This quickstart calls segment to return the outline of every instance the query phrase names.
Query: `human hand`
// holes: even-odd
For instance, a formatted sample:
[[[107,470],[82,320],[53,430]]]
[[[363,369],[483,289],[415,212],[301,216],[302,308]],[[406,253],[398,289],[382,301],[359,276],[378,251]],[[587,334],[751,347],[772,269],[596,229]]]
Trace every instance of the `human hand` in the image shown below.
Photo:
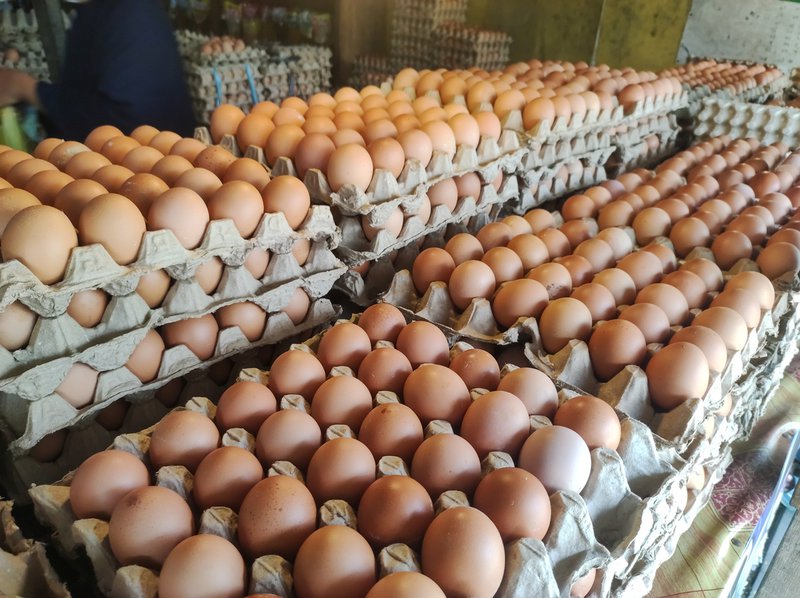
[[[9,69],[0,69],[0,107],[2,107],[24,101],[34,105],[38,104],[36,93],[36,85],[37,81],[31,76],[25,72]]]

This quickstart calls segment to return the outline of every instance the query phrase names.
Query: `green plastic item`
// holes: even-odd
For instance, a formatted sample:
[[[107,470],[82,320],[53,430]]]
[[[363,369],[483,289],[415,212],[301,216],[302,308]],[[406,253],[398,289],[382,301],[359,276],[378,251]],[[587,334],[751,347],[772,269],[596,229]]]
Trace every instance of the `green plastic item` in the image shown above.
[[[0,144],[19,150],[23,151],[27,150],[27,139],[22,129],[18,116],[17,110],[12,106],[8,106],[0,109]]]

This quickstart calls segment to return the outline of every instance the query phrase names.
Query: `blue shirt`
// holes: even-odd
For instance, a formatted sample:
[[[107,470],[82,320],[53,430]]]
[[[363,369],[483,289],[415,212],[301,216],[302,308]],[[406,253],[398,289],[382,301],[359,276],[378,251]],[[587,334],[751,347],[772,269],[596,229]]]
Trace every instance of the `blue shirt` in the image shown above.
[[[167,15],[159,0],[93,0],[76,7],[77,15],[66,39],[66,53],[58,81],[52,84],[40,82],[37,87],[38,96],[53,130],[50,134],[68,139],[82,140],[97,126],[108,124],[116,126],[128,135],[136,126],[147,124],[162,130],[170,130],[185,136],[191,136],[194,125],[191,101],[186,84],[175,38]]]

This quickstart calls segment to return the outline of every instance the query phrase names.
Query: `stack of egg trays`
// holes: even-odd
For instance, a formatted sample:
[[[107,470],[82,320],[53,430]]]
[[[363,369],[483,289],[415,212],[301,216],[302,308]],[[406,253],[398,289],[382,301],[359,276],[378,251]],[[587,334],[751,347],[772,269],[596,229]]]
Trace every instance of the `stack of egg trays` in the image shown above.
[[[767,99],[776,95],[783,95],[784,90],[792,85],[791,79],[785,74],[772,82],[745,90],[739,94],[731,93],[730,89],[722,89],[712,90],[706,85],[691,87],[684,84],[685,88],[689,90],[689,101],[688,105],[689,111],[692,115],[696,115],[701,111],[704,100],[712,100],[748,102],[763,104]]]
[[[627,555],[646,527],[662,512],[648,507],[646,502],[627,489],[632,487],[645,496],[679,492],[683,481],[675,478],[684,467],[684,461],[642,424],[623,417],[621,441],[618,450],[596,449],[592,452],[592,470],[589,482],[581,494],[558,491],[551,496],[552,522],[544,541],[527,538],[510,543],[506,548],[506,574],[498,594],[505,597],[542,596],[549,598],[568,596],[572,583],[591,569],[607,567],[613,555],[595,539],[595,529],[605,530],[613,539],[614,549]],[[54,484],[35,487],[30,490],[38,519],[55,530],[54,539],[62,551],[71,555],[81,545],[92,561],[101,592],[119,597],[154,595],[155,574],[140,567],[119,567],[106,542],[107,523],[95,519],[75,520],[69,505],[69,485],[72,473]],[[230,514],[213,507],[202,514],[199,533],[214,533],[235,539],[235,530],[218,522],[232,519]],[[262,557],[254,563],[250,591],[284,593],[287,587],[274,585],[262,572],[275,569],[268,564],[273,557]],[[112,446],[132,453],[146,460],[151,428],[137,434],[117,436]],[[156,482],[186,495],[190,476],[181,468],[166,467],[159,471]],[[233,429],[223,434],[222,443],[253,450],[254,438],[243,430]],[[483,461],[484,475],[497,468],[515,466],[509,454],[494,452]],[[387,456],[378,465],[378,475],[407,473],[406,466]],[[437,502],[437,509],[469,503],[461,492],[445,492]],[[203,398],[194,398],[185,407],[213,416],[214,406]],[[280,399],[281,408],[307,408],[300,396],[288,395]],[[269,374],[256,370],[244,370],[239,378],[267,383]],[[433,433],[453,433],[447,422],[432,422],[426,429],[426,437]],[[326,438],[355,435],[347,426],[331,426],[326,432]],[[293,465],[274,464],[267,475],[292,474]],[[375,404],[399,401],[397,394],[383,391],[375,399]],[[550,424],[546,417],[532,416],[531,431]],[[294,348],[313,352],[319,340],[317,336]],[[459,342],[450,350],[455,353],[473,348],[470,344]],[[349,368],[337,368],[337,375],[354,375]],[[380,555],[381,574],[388,574],[385,561]],[[500,377],[515,369],[514,365],[505,365]],[[414,561],[410,559],[396,564],[406,568]],[[568,400],[570,393],[561,391],[560,400]],[[482,391],[475,390],[472,397],[478,397]],[[324,512],[320,520],[327,522]]]
[[[504,205],[498,204],[491,207],[489,212],[481,212],[466,220],[450,224],[434,231],[398,250],[371,262],[367,271],[363,273],[351,268],[334,284],[334,288],[346,294],[351,301],[357,305],[364,307],[371,305],[383,293],[389,288],[396,274],[403,270],[410,270],[414,261],[422,250],[432,247],[443,247],[450,238],[460,233],[474,234],[487,224],[496,220]]]
[[[477,148],[464,145],[458,146],[454,158],[436,150],[426,169],[416,159],[408,159],[398,179],[387,170],[377,169],[365,193],[351,184],[346,184],[337,192],[332,191],[324,173],[317,169],[310,169],[303,179],[314,203],[332,206],[341,216],[342,243],[337,249],[337,255],[346,263],[353,266],[377,259],[449,224],[465,220],[495,205],[504,203],[518,197],[518,188],[515,173],[525,152],[514,132],[504,130],[498,141],[484,136]],[[440,181],[469,173],[477,173],[483,184],[480,198],[462,198],[452,212],[437,206],[432,212],[428,223],[424,224],[415,217],[429,188]],[[399,206],[407,218],[398,237],[381,230],[371,242],[364,233],[361,224],[362,217],[367,217],[372,226],[381,227]],[[297,175],[292,160],[280,157],[273,166],[271,175]],[[507,175],[498,191],[486,184],[495,180],[500,174]],[[250,148],[247,155],[253,155]]]
[[[790,107],[770,106],[733,100],[710,98],[702,101],[702,107],[696,117],[695,135],[699,138],[705,138],[719,134],[728,134],[738,137],[757,137],[767,143],[781,141],[792,147],[800,145],[800,109]]]
[[[731,444],[748,436],[753,426],[763,413],[769,400],[778,388],[785,370],[797,352],[798,335],[797,331],[798,317],[795,307],[782,321],[778,334],[768,338],[762,351],[752,359],[741,378],[732,388],[733,411],[722,423],[717,434],[720,438],[716,452],[706,451],[707,459],[701,463],[706,473],[706,487],[699,493],[697,498],[681,517],[643,551],[642,558],[627,576],[614,579],[608,577],[605,581],[613,590],[615,596],[634,598],[645,595],[650,590],[658,567],[675,552],[681,534],[689,528],[693,520],[702,508],[715,484],[721,477],[730,461]]]
[[[667,413],[657,415],[651,406],[645,372],[637,366],[629,366],[607,383],[598,383],[593,374],[586,343],[575,339],[556,355],[548,355],[542,350],[535,318],[521,319],[517,325],[503,332],[499,331],[487,300],[477,299],[459,316],[449,298],[446,285],[434,281],[421,299],[417,295],[407,270],[396,275],[390,290],[381,300],[398,306],[408,318],[425,320],[436,324],[450,339],[465,338],[472,342],[488,345],[518,343],[526,340],[525,355],[533,366],[547,374],[561,391],[562,398],[577,394],[593,394],[608,402],[620,415],[624,425],[636,425],[648,432],[658,446],[667,448],[682,460],[665,487],[654,494],[642,494],[635,486],[631,488],[606,480],[597,483],[611,493],[619,489],[618,501],[607,503],[616,511],[630,501],[629,492],[644,498],[652,518],[637,520],[626,543],[612,546],[620,523],[608,529],[609,536],[595,525],[595,533],[602,544],[611,551],[612,557],[599,577],[603,596],[608,595],[612,584],[619,584],[634,574],[651,575],[675,547],[666,545],[677,531],[685,531],[710,494],[712,487],[721,477],[729,462],[731,444],[748,433],[765,406],[771,391],[794,353],[798,337],[798,281],[787,276],[776,281],[776,299],[772,310],[764,312],[759,327],[753,330],[742,352],[730,352],[725,372],[712,378],[705,396],[689,401]],[[676,488],[685,488],[688,478],[697,467],[703,467],[707,482],[685,509],[684,501],[676,499]],[[733,410],[725,417],[714,415],[726,405],[729,394],[733,396]],[[743,260],[738,269],[753,269],[753,264]],[[636,467],[637,463],[623,460],[626,468]],[[762,376],[768,376],[773,383],[766,386]],[[775,343],[781,343],[782,351],[774,351]],[[646,478],[650,473],[645,468],[639,472]],[[620,521],[629,521],[631,517],[621,514]],[[778,360],[763,359],[777,354]],[[659,348],[653,345],[648,348],[652,352]],[[696,256],[708,256],[698,250]]]
[[[0,456],[0,474],[7,489],[13,498],[19,502],[29,502],[28,488],[35,484],[51,483],[77,467],[92,454],[107,447],[118,434],[137,431],[152,425],[163,417],[169,410],[159,397],[159,390],[166,384],[183,380],[183,386],[172,404],[183,405],[197,395],[216,400],[229,385],[237,380],[236,372],[261,367],[291,341],[305,338],[333,322],[341,314],[341,308],[322,297],[312,303],[307,318],[297,326],[283,314],[276,314],[268,321],[267,330],[261,341],[247,345],[238,328],[227,329],[220,334],[220,340],[232,345],[231,338],[247,350],[222,354],[218,350],[213,358],[198,365],[195,358],[181,345],[180,352],[165,351],[165,358],[173,352],[169,359],[176,364],[171,370],[169,376],[158,384],[147,384],[120,399],[130,404],[123,421],[117,430],[110,431],[94,419],[103,410],[94,409],[66,431],[66,440],[61,454],[51,462],[42,462],[27,454],[15,455],[6,449]],[[232,362],[232,369],[221,381],[212,368],[224,360]]]
[[[290,229],[283,213],[265,214],[254,236],[244,241],[230,220],[211,221],[201,244],[196,250],[185,250],[170,230],[146,231],[137,261],[127,267],[116,264],[100,244],[74,248],[63,282],[50,286],[42,284],[26,267],[16,261],[0,264],[0,309],[19,299],[40,316],[29,347],[12,354],[2,349],[0,356],[0,419],[15,455],[32,447],[46,434],[75,424],[89,414],[130,393],[163,385],[171,378],[202,365],[199,359],[183,345],[166,350],[156,379],[145,385],[123,365],[149,330],[164,324],[208,314],[223,306],[244,301],[254,302],[271,315],[264,334],[256,343],[265,344],[295,328],[285,314],[277,313],[287,306],[299,286],[314,300],[325,297],[345,268],[332,252],[340,237],[328,206],[313,206],[297,231]],[[113,296],[96,333],[91,336],[64,312],[75,292],[100,288]],[[53,392],[77,361],[100,371],[93,403],[79,411]],[[163,305],[152,311],[134,290],[143,274],[163,268],[174,281]],[[219,287],[211,297],[204,293],[194,277],[197,267],[217,256],[226,266]],[[213,359],[221,359],[252,346],[237,327],[220,331]],[[247,252],[254,248],[270,250],[272,259],[262,280],[255,279],[243,265]],[[306,264],[300,268],[290,249],[299,238],[313,242]],[[311,308],[308,318],[314,319],[319,314]]]
[[[61,582],[49,561],[43,544],[25,538],[14,519],[12,512],[13,503],[9,501],[0,501],[0,596],[35,596],[39,598],[69,598],[70,594]]]
[[[646,117],[637,123],[623,127],[623,131],[612,134],[612,142],[616,150],[613,156],[614,171],[620,173],[628,171],[638,167],[644,167],[658,164],[665,158],[676,153],[679,141],[679,136],[682,130],[677,121],[677,117],[675,113]],[[656,136],[658,140],[658,147],[652,148],[646,140],[652,135]]]

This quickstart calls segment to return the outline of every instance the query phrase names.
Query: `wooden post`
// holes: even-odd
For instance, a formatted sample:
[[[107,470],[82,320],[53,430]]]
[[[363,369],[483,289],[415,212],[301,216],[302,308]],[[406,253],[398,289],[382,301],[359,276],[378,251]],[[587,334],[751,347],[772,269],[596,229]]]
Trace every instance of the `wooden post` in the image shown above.
[[[51,80],[57,80],[65,52],[65,30],[60,0],[33,0],[33,6],[38,24],[39,32],[48,65]]]

